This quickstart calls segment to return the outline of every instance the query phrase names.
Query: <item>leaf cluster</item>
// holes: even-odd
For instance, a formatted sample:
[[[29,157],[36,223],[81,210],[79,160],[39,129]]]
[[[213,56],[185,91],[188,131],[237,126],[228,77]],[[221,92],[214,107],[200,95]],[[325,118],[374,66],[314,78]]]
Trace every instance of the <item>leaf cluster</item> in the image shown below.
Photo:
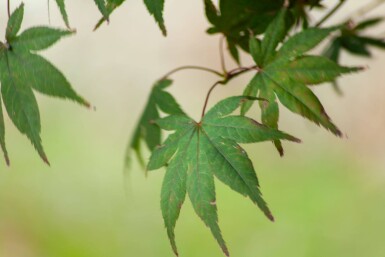
[[[319,99],[313,91],[313,87],[329,82],[336,84],[336,80],[343,75],[360,71],[362,67],[350,67],[339,65],[341,52],[346,51],[354,55],[371,57],[370,46],[385,49],[384,39],[367,36],[364,31],[380,23],[382,18],[368,19],[356,24],[351,21],[338,26],[323,28],[319,26],[343,4],[343,0],[315,26],[311,25],[310,12],[315,8],[325,8],[322,0],[220,0],[215,3],[211,0],[203,0],[206,16],[210,24],[207,34],[221,34],[226,41],[229,52],[239,67],[227,71],[222,52],[222,72],[205,67],[185,66],[210,72],[221,77],[208,92],[200,120],[196,121],[187,115],[176,100],[167,90],[173,82],[169,77],[181,68],[175,69],[153,85],[145,107],[128,146],[126,162],[128,166],[133,151],[141,164],[151,171],[164,167],[166,171],[161,192],[161,206],[164,222],[173,252],[178,255],[175,237],[175,227],[183,204],[188,196],[197,215],[210,230],[224,253],[228,256],[229,252],[218,224],[217,205],[215,189],[215,178],[236,192],[250,199],[268,219],[274,220],[273,215],[263,197],[253,163],[241,145],[271,141],[282,157],[284,153],[282,141],[301,142],[298,138],[279,130],[280,108],[284,107],[340,137],[343,133],[333,122]],[[64,75],[52,64],[38,53],[64,38],[73,34],[66,9],[65,0],[55,0],[67,29],[59,29],[43,26],[29,28],[20,32],[24,14],[24,4],[20,5],[9,18],[5,34],[5,41],[0,43],[0,145],[7,163],[9,159],[5,141],[5,125],[3,111],[3,103],[10,119],[19,131],[29,139],[42,159],[48,163],[40,135],[41,129],[39,109],[35,96],[36,92],[51,96],[74,101],[89,108],[89,103],[76,93]],[[206,114],[206,108],[212,91],[219,85],[224,85],[246,72],[254,73],[250,82],[245,85],[243,95],[229,97],[216,104]],[[110,20],[112,14],[125,0],[94,0],[95,6],[102,15],[95,28]],[[167,34],[163,13],[165,0],[144,0],[144,4],[157,23],[163,35]],[[312,54],[312,50],[329,37],[330,42],[322,55]],[[241,66],[240,50],[251,56],[254,63],[248,66]],[[256,101],[261,111],[261,123],[255,119],[251,108]],[[149,161],[146,165],[142,143],[146,145],[151,153]],[[168,137],[162,141],[162,131],[167,131]]]
[[[218,8],[213,4],[212,0],[204,0],[206,16],[212,26],[206,31],[210,34],[215,34],[220,33],[226,38],[229,52],[236,62],[240,63],[238,47],[249,53],[249,39],[250,35],[259,35],[264,33],[270,23],[280,10],[285,3],[285,0],[278,0],[274,1],[266,0],[258,0],[260,1],[248,0],[235,1],[229,0],[220,0]],[[298,25],[302,23],[307,28],[309,18],[308,11],[316,7],[320,9],[322,0],[305,1],[301,0],[290,0],[288,4],[287,26],[289,28],[295,24]]]
[[[166,170],[161,193],[161,207],[164,221],[173,251],[178,255],[174,229],[186,196],[190,199],[196,213],[210,230],[225,254],[230,255],[221,233],[218,223],[214,177],[235,191],[251,199],[269,219],[273,221],[273,217],[261,194],[258,180],[252,163],[244,149],[239,144],[256,143],[266,141],[272,141],[282,156],[284,152],[281,140],[299,142],[299,139],[279,130],[279,102],[289,110],[325,128],[337,136],[342,136],[342,132],[331,120],[321,102],[310,87],[332,81],[344,74],[360,71],[361,67],[344,67],[324,56],[307,54],[334,32],[341,30],[340,26],[325,28],[309,27],[291,36],[289,32],[293,24],[292,9],[281,7],[263,30],[263,37],[257,37],[253,33],[245,34],[247,41],[247,48],[254,61],[254,65],[226,71],[221,75],[224,80],[218,81],[210,90],[206,100],[216,85],[223,84],[245,72],[256,72],[250,82],[245,86],[244,95],[231,97],[219,102],[205,114],[206,101],[201,121],[195,121],[183,112],[173,97],[163,90],[172,83],[169,79],[164,79],[156,83],[152,90],[147,104],[136,129],[129,148],[134,150],[143,163],[143,157],[139,142],[144,141],[152,153],[146,170],[154,170],[165,166]],[[220,0],[221,13],[217,11],[211,1],[205,1],[206,13],[211,21],[220,21],[222,13],[226,13],[225,3],[232,3]],[[247,115],[255,100],[258,100],[261,111],[261,124]],[[161,130],[174,132],[161,144]],[[238,5],[233,2],[227,11],[232,11],[248,1],[244,1]],[[320,7],[320,1],[306,2]],[[173,108],[165,108],[164,98]],[[241,115],[232,115],[239,108]],[[167,117],[161,118],[160,112],[166,113]],[[157,97],[161,94],[167,94],[167,96]],[[267,4],[265,8],[274,6]]]

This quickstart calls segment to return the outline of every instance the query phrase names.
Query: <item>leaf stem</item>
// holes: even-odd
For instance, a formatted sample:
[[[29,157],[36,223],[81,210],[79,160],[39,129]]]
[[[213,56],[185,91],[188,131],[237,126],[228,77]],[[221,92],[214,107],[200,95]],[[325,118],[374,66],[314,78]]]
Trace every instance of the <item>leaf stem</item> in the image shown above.
[[[214,89],[219,85],[224,85],[234,78],[242,74],[252,70],[260,71],[260,68],[254,65],[255,66],[246,67],[242,67],[236,68],[226,73],[226,76],[224,80],[220,80],[214,83],[210,88],[206,96],[206,97],[203,108],[201,118],[203,119],[204,116],[206,111],[210,96]]]
[[[347,0],[340,0],[340,2],[332,9],[317,23],[316,23],[315,27],[319,27],[325,22],[341,8],[346,1]]]
[[[10,0],[7,0],[7,9],[8,19],[9,19],[11,15],[10,6]]]
[[[200,70],[204,71],[217,75],[221,77],[226,77],[222,73],[213,69],[204,67],[191,65],[186,65],[188,66],[182,66],[174,69],[165,74],[160,80],[163,80],[167,78],[177,72],[183,70],[193,69],[194,70]]]
[[[225,80],[221,80],[216,82],[211,86],[211,87],[208,92],[206,97],[202,112],[201,118],[203,119],[203,118],[205,114],[209,99],[211,95],[211,94],[216,87],[221,84],[225,84]]]
[[[222,35],[220,38],[219,44],[220,58],[222,70],[226,75],[227,71],[225,61],[223,48],[224,46],[224,38],[226,38]]]

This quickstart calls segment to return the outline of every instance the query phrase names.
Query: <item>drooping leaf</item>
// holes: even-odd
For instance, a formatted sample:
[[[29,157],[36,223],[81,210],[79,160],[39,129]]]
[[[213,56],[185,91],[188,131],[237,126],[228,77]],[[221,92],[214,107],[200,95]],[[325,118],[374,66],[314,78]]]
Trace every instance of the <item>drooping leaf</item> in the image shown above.
[[[164,130],[176,131],[168,137],[163,145],[156,147],[151,156],[147,168],[151,170],[157,169],[163,166],[167,167],[166,175],[163,182],[161,203],[163,216],[172,248],[177,255],[174,230],[179,213],[187,192],[196,213],[209,228],[225,254],[229,255],[228,250],[222,236],[218,223],[214,180],[214,176],[237,192],[251,199],[269,219],[273,221],[273,217],[259,190],[259,183],[252,164],[245,151],[238,143],[252,143],[277,140],[289,140],[299,143],[298,139],[275,129],[262,125],[247,117],[232,114],[241,104],[251,100],[251,98],[239,96],[223,100],[213,107],[203,118],[199,123],[182,114],[170,116],[156,121],[157,125]]]
[[[64,0],[56,0],[56,2],[60,11],[61,14],[64,22],[66,26],[69,29],[70,28],[68,16],[66,9],[65,2]]]
[[[307,29],[293,36],[276,49],[280,42],[287,36],[282,34],[285,29],[285,16],[281,12],[269,26],[266,34],[261,43],[261,51],[255,44],[255,40],[251,39],[250,44],[251,54],[259,67],[259,71],[245,89],[244,95],[248,96],[264,98],[269,102],[260,104],[262,112],[262,122],[266,125],[273,128],[278,128],[279,109],[276,101],[277,97],[281,103],[292,112],[296,113],[329,130],[334,134],[338,136],[342,135],[340,131],[331,121],[320,101],[316,96],[307,86],[328,82],[332,82],[338,77],[344,74],[359,71],[361,68],[353,67],[343,67],[328,59],[320,56],[305,56],[307,52],[316,46],[332,32],[338,27],[325,29],[313,28]],[[245,115],[253,103],[249,102],[244,104],[241,109],[241,114]],[[282,156],[283,150],[279,141],[274,141],[276,147]]]
[[[171,80],[166,79],[160,81],[156,83],[153,87],[145,108],[141,116],[130,143],[126,155],[127,157],[126,162],[126,166],[129,165],[130,158],[131,154],[130,155],[131,150],[134,150],[140,162],[143,164],[143,160],[141,148],[141,140],[144,140],[149,150],[153,150],[161,144],[161,132],[159,127],[153,122],[161,117],[159,113],[160,110],[168,114],[184,114],[184,113],[174,98],[168,92],[164,90],[172,84]]]
[[[147,8],[151,15],[153,15],[161,30],[164,36],[168,35],[167,34],[166,28],[164,23],[163,14],[164,4],[164,0],[144,0],[144,2]]]
[[[1,92],[2,98],[8,114],[14,124],[20,132],[28,137],[42,159],[48,164],[48,159],[43,148],[40,136],[41,129],[39,109],[33,91],[35,90],[48,95],[69,99],[89,107],[89,104],[73,90],[71,86],[62,73],[46,60],[35,52],[51,46],[65,36],[72,34],[72,32],[44,27],[35,27],[26,30],[19,35],[17,35],[23,16],[23,11],[24,5],[22,4],[11,16],[9,24],[7,42],[5,43],[0,42],[0,70]],[[7,160],[7,158],[3,136],[2,127],[0,130],[0,142]]]

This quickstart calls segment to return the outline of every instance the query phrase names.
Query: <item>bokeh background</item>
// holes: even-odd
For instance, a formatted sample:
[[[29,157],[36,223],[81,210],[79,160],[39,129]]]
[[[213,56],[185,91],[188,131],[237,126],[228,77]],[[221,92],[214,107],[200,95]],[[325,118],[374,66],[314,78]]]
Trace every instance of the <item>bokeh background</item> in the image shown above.
[[[123,162],[126,145],[142,110],[153,82],[172,68],[186,64],[201,65],[218,68],[218,37],[208,36],[204,32],[208,25],[203,14],[203,1],[167,0],[165,14],[169,36],[163,37],[141,1],[128,1],[112,16],[110,25],[92,33],[92,29],[99,16],[92,0],[67,0],[71,24],[77,29],[77,35],[66,39],[42,54],[63,71],[76,89],[97,107],[93,112],[69,102],[38,96],[42,119],[42,138],[52,166],[48,167],[41,161],[30,144],[6,118],[6,138],[12,165],[8,168],[0,161],[0,257],[132,257],[172,256],[162,219],[159,204],[160,188],[164,170],[155,171],[146,178],[136,162],[126,181],[123,174]],[[385,257],[385,84],[384,79],[385,53],[374,49],[372,60],[343,56],[343,63],[349,65],[363,65],[369,67],[364,73],[348,76],[340,80],[345,96],[339,97],[328,84],[314,89],[332,118],[346,134],[346,139],[338,139],[326,131],[282,109],[281,129],[304,139],[301,145],[285,143],[286,157],[280,158],[270,142],[247,147],[262,184],[262,190],[276,217],[276,223],[269,223],[253,204],[219,183],[217,189],[220,225],[232,255],[246,257]],[[209,231],[195,215],[187,200],[177,225],[176,234],[181,256],[223,256]],[[194,70],[174,75],[175,83],[171,90],[191,116],[198,118],[206,91],[216,78]],[[25,0],[26,8],[24,27],[48,23],[47,0]],[[227,86],[217,90],[211,99],[210,105],[226,96],[240,94],[251,75],[246,75]],[[355,1],[351,0],[329,23],[343,20],[368,1]],[[55,4],[51,1],[51,25],[63,26]],[[0,27],[3,32],[6,21],[5,1],[0,2]],[[385,8],[378,8],[366,16],[385,16]],[[370,31],[372,35],[384,36],[385,26]],[[12,0],[12,6],[16,7],[20,1]],[[327,0],[325,4],[332,5],[337,1]],[[314,20],[322,14],[315,13]],[[229,59],[228,66],[234,65]],[[255,108],[255,118],[259,115]]]

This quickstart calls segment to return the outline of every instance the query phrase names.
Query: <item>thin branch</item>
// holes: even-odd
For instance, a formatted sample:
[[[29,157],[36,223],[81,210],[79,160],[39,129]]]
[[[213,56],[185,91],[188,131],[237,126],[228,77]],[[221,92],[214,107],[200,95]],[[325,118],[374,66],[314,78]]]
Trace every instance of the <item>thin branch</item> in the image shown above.
[[[352,14],[347,20],[354,19],[364,15],[370,12],[381,5],[385,3],[385,0],[373,0],[371,3],[366,5]]]
[[[220,38],[219,44],[220,58],[222,70],[224,73],[224,74],[228,73],[226,71],[226,67],[224,55],[224,49],[223,51],[224,45],[224,38],[226,38],[222,35]]]
[[[346,1],[347,0],[340,0],[340,2],[323,17],[315,26],[315,27],[319,27],[325,22],[339,10],[343,5]]]
[[[242,74],[252,70],[259,71],[261,70],[256,66],[251,66],[249,67],[240,67],[232,70],[228,72],[226,77],[224,80],[220,80],[214,83],[212,87],[209,90],[206,97],[202,112],[201,118],[203,118],[205,114],[207,107],[209,99],[213,90],[219,85],[224,85],[228,83],[229,81]]]
[[[177,72],[182,70],[186,70],[190,69],[195,70],[200,70],[204,71],[217,75],[221,77],[224,77],[224,75],[220,72],[213,69],[204,67],[191,65],[186,65],[188,66],[182,66],[174,69],[164,75],[160,80],[166,79],[167,78]]]
[[[7,0],[7,9],[8,19],[9,19],[11,15],[10,6],[10,0]]]
[[[213,90],[219,85],[221,84],[225,84],[225,80],[223,80],[215,82],[211,88],[209,90],[206,97],[202,112],[201,118],[203,119],[203,118],[205,114],[209,99]]]

